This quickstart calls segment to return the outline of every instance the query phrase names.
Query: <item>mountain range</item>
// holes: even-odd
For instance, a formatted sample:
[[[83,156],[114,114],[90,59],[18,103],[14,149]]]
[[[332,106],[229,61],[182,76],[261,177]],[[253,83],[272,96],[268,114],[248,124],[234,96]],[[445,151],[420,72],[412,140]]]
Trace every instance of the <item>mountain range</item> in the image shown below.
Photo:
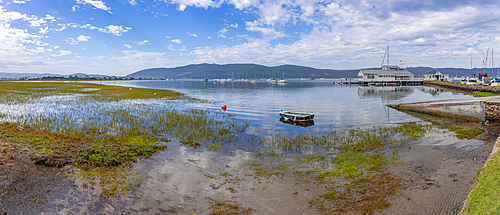
[[[203,63],[205,64],[194,64],[171,68],[153,68],[141,70],[126,76],[137,79],[142,78],[158,78],[189,79],[215,79],[213,78],[226,79],[228,78],[239,79],[286,78],[356,78],[359,69],[346,70],[320,69],[309,67],[293,65],[286,65],[271,67],[255,64],[226,64],[224,65]],[[437,70],[444,74],[450,74],[450,76],[470,76],[474,73],[477,74],[482,71],[487,71],[491,77],[491,69],[478,69],[450,68],[414,67],[408,67],[407,70],[411,72],[417,77],[421,77],[433,70]],[[28,73],[0,73],[0,78],[28,77],[36,77],[59,76],[69,77],[70,75]],[[84,77],[88,74],[78,73],[70,76]],[[108,75],[90,74],[89,77],[103,77]],[[494,70],[498,73],[498,68]],[[367,69],[374,69],[372,68],[364,68]]]
[[[160,78],[206,78],[210,79],[217,78],[227,79],[225,78],[241,79],[246,78],[250,79],[257,78],[272,78],[270,77],[281,78],[284,76],[286,78],[356,78],[360,69],[345,70],[323,69],[317,69],[308,67],[293,65],[285,65],[273,67],[269,67],[255,64],[228,64],[224,65],[214,64],[194,64],[190,65],[172,68],[157,68],[145,69],[128,75],[129,77],[138,78],[151,78],[155,77]],[[482,69],[475,70],[459,68],[442,68],[420,67],[408,67],[407,70],[411,72],[417,77],[421,77],[433,70],[437,70],[445,74],[452,76],[470,76],[474,73],[478,74]],[[364,68],[367,69],[374,69],[372,68]]]

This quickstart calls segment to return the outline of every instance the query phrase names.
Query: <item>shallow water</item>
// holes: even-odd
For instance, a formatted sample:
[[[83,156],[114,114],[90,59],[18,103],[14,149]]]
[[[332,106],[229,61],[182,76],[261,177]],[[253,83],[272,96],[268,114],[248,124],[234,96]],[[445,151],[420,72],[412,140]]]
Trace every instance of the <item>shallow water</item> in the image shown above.
[[[456,93],[448,92],[429,87],[420,86],[366,87],[355,85],[333,85],[337,80],[328,80],[291,80],[286,84],[278,84],[261,81],[254,83],[239,81],[220,83],[204,82],[197,80],[174,81],[170,80],[156,81],[118,81],[100,82],[103,84],[118,85],[130,87],[140,87],[158,89],[167,89],[183,93],[191,97],[209,101],[209,103],[193,104],[193,107],[214,110],[218,111],[223,104],[227,105],[227,113],[234,114],[236,119],[251,123],[251,127],[258,127],[260,132],[272,134],[280,133],[309,132],[329,131],[336,128],[370,127],[374,125],[382,125],[420,120],[411,116],[389,108],[385,104],[406,103],[449,99],[468,98],[472,96]],[[278,114],[280,110],[298,111],[315,113],[314,125],[305,128],[282,123]]]

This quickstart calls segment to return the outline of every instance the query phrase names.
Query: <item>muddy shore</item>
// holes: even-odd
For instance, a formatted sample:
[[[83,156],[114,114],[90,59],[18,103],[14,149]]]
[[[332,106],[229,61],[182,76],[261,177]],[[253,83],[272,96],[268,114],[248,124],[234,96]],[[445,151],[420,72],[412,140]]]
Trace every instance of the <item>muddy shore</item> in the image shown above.
[[[324,192],[325,188],[317,184],[299,182],[291,173],[282,178],[256,179],[245,175],[252,172],[244,169],[244,163],[254,161],[253,157],[249,152],[239,151],[232,156],[220,156],[215,153],[182,146],[178,143],[171,143],[168,149],[154,156],[146,162],[138,162],[135,169],[144,174],[143,183],[135,187],[134,192],[119,198],[106,198],[93,195],[91,190],[82,188],[80,184],[68,180],[64,175],[72,171],[68,168],[53,168],[36,165],[28,158],[31,151],[30,146],[9,142],[1,142],[3,163],[0,170],[1,214],[151,214],[209,214],[210,203],[218,199],[222,199],[242,207],[250,207],[253,214],[322,214],[313,207],[309,207],[308,201],[317,193]],[[389,169],[393,175],[402,179],[404,186],[397,194],[390,198],[391,206],[374,214],[455,214],[459,212],[471,186],[476,179],[476,170],[481,168],[491,151],[495,139],[499,132],[494,124],[487,127],[476,125],[487,131],[472,140],[459,140],[450,132],[442,130],[412,143],[401,155],[401,163],[391,165]],[[227,177],[219,177],[211,178],[206,175],[216,175],[222,172],[232,173]],[[221,185],[219,189],[214,189],[210,184]]]

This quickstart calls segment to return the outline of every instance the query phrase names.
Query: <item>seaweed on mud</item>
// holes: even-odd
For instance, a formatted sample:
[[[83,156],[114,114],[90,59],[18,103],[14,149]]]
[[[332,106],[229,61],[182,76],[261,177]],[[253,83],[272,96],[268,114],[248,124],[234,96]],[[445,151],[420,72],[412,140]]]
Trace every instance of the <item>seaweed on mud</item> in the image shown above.
[[[265,148],[254,154],[265,160],[265,151],[280,151],[289,153],[280,159],[281,164],[265,165],[261,163],[248,164],[256,177],[268,177],[280,166],[290,167],[292,173],[303,183],[311,183],[322,184],[326,186],[326,191],[308,202],[323,213],[354,213],[369,214],[375,211],[389,206],[388,197],[395,194],[401,186],[400,179],[393,177],[387,169],[387,165],[398,161],[399,152],[410,142],[421,138],[432,129],[432,125],[426,124],[409,122],[393,126],[375,126],[370,129],[348,129],[319,133],[306,133],[293,136],[278,136],[262,141]],[[283,178],[285,173],[284,168],[278,178]],[[266,156],[272,160],[276,160],[276,156]]]
[[[236,204],[230,203],[232,201],[228,200],[217,200],[210,202],[210,214],[213,215],[231,215],[236,214],[240,215],[251,214],[253,213],[253,209],[249,207],[241,207]]]

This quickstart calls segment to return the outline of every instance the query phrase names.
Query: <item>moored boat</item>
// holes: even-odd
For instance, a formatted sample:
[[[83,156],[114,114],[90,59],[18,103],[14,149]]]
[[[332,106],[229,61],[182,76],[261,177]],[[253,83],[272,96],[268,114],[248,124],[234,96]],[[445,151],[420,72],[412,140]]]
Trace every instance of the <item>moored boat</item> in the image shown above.
[[[302,121],[295,121],[287,120],[283,117],[282,117],[278,120],[281,122],[285,124],[287,124],[299,127],[304,127],[302,128],[313,126],[314,124],[314,120]]]
[[[285,111],[281,110],[279,113],[281,117],[282,117],[287,120],[296,121],[306,121],[313,120],[314,118],[314,113],[310,113],[298,112]]]

